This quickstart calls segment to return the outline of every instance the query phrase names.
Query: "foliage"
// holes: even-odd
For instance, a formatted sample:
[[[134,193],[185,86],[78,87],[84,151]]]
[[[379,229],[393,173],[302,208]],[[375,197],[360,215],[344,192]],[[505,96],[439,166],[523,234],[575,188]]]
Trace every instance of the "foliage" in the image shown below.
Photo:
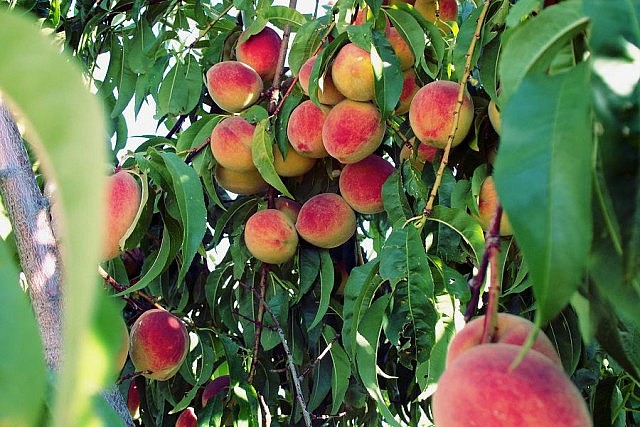
[[[128,297],[122,312],[129,324],[150,304],[145,294],[187,322],[192,338],[191,351],[176,377],[164,382],[135,378],[141,390],[142,425],[173,425],[180,410],[193,405],[199,418],[217,425],[258,425],[269,414],[272,425],[299,424],[303,416],[289,364],[296,367],[307,410],[328,425],[428,425],[430,398],[444,365],[446,347],[471,299],[467,284],[482,260],[485,240],[475,216],[480,181],[491,172],[515,236],[501,239],[501,310],[535,318],[555,341],[565,367],[590,404],[597,425],[635,425],[639,424],[640,331],[640,143],[640,5],[622,0],[492,1],[472,58],[468,87],[475,104],[474,126],[464,142],[451,152],[432,215],[420,222],[440,162],[420,170],[400,157],[400,149],[413,136],[406,116],[392,113],[400,96],[399,65],[384,36],[385,18],[396,26],[416,57],[416,73],[422,85],[436,79],[460,80],[480,9],[473,0],[459,1],[461,14],[449,33],[426,21],[409,5],[386,6],[380,1],[342,0],[313,16],[267,1],[74,1],[20,0],[2,5],[1,19],[30,11],[68,54],[76,57],[106,108],[108,147],[113,166],[136,171],[147,195],[137,226],[126,242],[127,253],[103,266],[125,290],[107,291],[116,302]],[[378,153],[393,161],[397,168],[383,188],[384,213],[358,216],[358,236],[336,249],[326,250],[301,242],[296,257],[280,265],[266,265],[251,257],[243,241],[243,225],[252,213],[270,204],[277,192],[303,202],[319,192],[336,192],[338,163],[325,158],[301,178],[281,178],[273,170],[272,143],[287,147],[286,125],[290,112],[304,97],[294,77],[304,61],[323,47],[311,75],[310,98],[339,48],[350,41],[377,53],[375,99],[389,127]],[[266,25],[293,32],[282,84],[284,96],[276,113],[268,106],[272,90],[265,91],[258,104],[240,114],[258,125],[253,148],[258,168],[271,187],[267,193],[236,197],[220,187],[213,177],[215,162],[206,142],[211,130],[226,114],[214,104],[202,80],[209,66],[233,56],[233,47],[244,28],[255,34]],[[42,70],[69,78],[65,68],[53,68],[45,51],[27,46],[0,51],[0,61],[46,55],[16,64],[14,73],[0,72],[0,91],[16,101],[20,94],[34,103],[45,96],[68,103],[48,111],[53,133],[90,124],[79,117],[81,95],[42,77]],[[91,195],[100,190],[92,147],[77,139],[52,170],[76,172],[73,181],[56,176],[62,193]],[[131,104],[136,115],[151,108],[157,123],[171,130],[132,144],[125,109]],[[230,391],[202,408],[199,397],[207,380],[223,374],[231,377]],[[67,386],[60,378],[47,399],[84,396],[79,378],[91,374],[79,364]],[[95,307],[87,301],[80,322],[96,316],[94,334],[110,330],[110,314],[99,316],[102,298]],[[68,260],[91,269],[98,242],[88,241]],[[97,211],[78,223],[69,211],[69,236],[88,237]],[[21,387],[0,397],[0,408],[42,396]],[[486,107],[491,98],[501,107],[502,133],[499,137],[488,120]],[[0,36],[6,47],[36,32],[18,27]],[[360,26],[350,25],[354,10],[367,5],[375,18]],[[28,319],[20,321],[26,333],[5,338],[13,343],[33,342],[34,329]],[[47,89],[35,90],[18,78],[32,68],[30,79],[49,82]],[[120,375],[122,392],[127,392],[133,367],[129,361]],[[38,133],[37,118],[48,113],[24,108],[22,112]],[[77,342],[87,334],[77,327],[68,326],[68,342]],[[0,277],[12,284],[16,276],[1,258]],[[96,287],[72,285],[76,295],[89,296]],[[26,306],[15,303],[10,317],[24,319]],[[54,157],[58,146],[44,143],[44,157]],[[33,368],[34,383],[44,383],[44,371]],[[110,343],[97,352],[113,354],[118,343]],[[340,265],[346,265],[348,280],[341,286]],[[23,425],[39,425],[32,412]],[[69,310],[81,302],[70,295]],[[90,131],[100,137],[104,133],[92,124]]]

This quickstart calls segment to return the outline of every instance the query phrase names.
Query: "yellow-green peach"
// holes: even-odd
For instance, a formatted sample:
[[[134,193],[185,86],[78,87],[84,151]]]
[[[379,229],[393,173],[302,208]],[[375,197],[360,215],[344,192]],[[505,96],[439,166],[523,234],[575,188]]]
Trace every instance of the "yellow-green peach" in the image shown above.
[[[233,116],[222,120],[213,128],[210,139],[210,145],[213,156],[218,164],[223,166],[224,168],[238,172],[243,172],[255,169],[252,156],[252,144],[255,127],[242,117],[238,116]]]
[[[102,249],[102,258],[106,261],[117,256],[121,251],[119,242],[125,235],[134,222],[141,203],[141,191],[136,180],[128,171],[121,170],[107,178],[107,204],[106,227],[104,234],[104,239]]]
[[[420,88],[420,87],[416,79],[415,73],[413,68],[409,68],[409,69],[403,72],[403,86],[399,100],[395,112],[398,116],[404,114],[408,112],[412,101],[414,97]]]
[[[298,244],[298,236],[294,224],[289,217],[279,210],[275,209],[264,209],[257,212],[250,216],[245,225],[244,237],[247,248],[254,257],[266,263],[273,264],[279,264],[287,261],[292,258],[296,252]]]
[[[334,193],[321,193],[312,197],[303,204],[298,216],[295,226],[300,236],[306,241],[318,247],[327,249],[336,247],[346,242],[356,232],[356,221],[355,212],[342,197]]]
[[[277,144],[274,144],[273,148],[274,162],[274,167],[278,175],[285,177],[296,177],[301,176],[310,171],[318,160],[315,158],[301,156],[290,144],[284,157]]]
[[[488,109],[488,116],[491,123],[496,133],[501,134],[501,115],[496,104],[493,99],[489,102]]]
[[[478,209],[479,215],[477,218],[483,230],[488,231],[490,222],[497,208],[499,200],[493,177],[489,176],[483,181],[478,198]],[[512,228],[506,213],[503,211],[500,222],[500,228],[499,232],[501,236],[509,236],[513,234]]]
[[[409,119],[411,127],[416,137],[423,143],[440,148],[445,147],[452,128],[457,104],[459,86],[457,82],[439,80],[427,84],[418,90],[411,103],[409,111]],[[473,122],[474,107],[473,102],[465,88],[460,111],[458,125],[452,143],[452,147],[459,145],[467,135]]]
[[[236,59],[250,66],[259,74],[263,81],[269,81],[273,79],[277,66],[280,49],[282,40],[279,34],[273,29],[269,27],[264,27],[259,33],[252,35],[247,38],[246,32],[241,33],[240,40],[236,47]]]
[[[457,20],[458,10],[457,0],[439,0],[439,19],[442,21],[453,21]],[[416,0],[414,6],[415,9],[427,20],[434,23],[436,19],[436,0]]]
[[[344,95],[348,98],[357,101],[368,101],[373,99],[374,95],[374,76],[370,53],[363,49],[353,43],[348,43],[341,48],[335,58],[331,68],[331,75],[336,88]]]
[[[125,323],[124,319],[120,318],[118,322],[121,335],[121,341],[120,345],[115,361],[116,371],[121,371],[125,364],[127,359],[130,342],[129,332]]]
[[[227,375],[224,375],[217,377],[207,383],[203,391],[202,396],[202,407],[205,407],[209,401],[211,399],[220,393],[226,393],[230,386],[230,377]]]
[[[230,192],[239,195],[252,195],[266,191],[268,185],[256,168],[243,172],[237,172],[225,168],[218,164],[215,168],[215,180],[221,187]]]
[[[263,89],[263,81],[259,74],[251,67],[239,61],[223,61],[213,65],[206,73],[206,78],[208,91],[212,99],[219,107],[228,112],[234,113],[242,111],[255,103],[258,99]]]
[[[459,427],[480,426],[503,427],[589,427],[593,425],[589,411],[581,394],[562,368],[537,351],[528,351],[522,360],[514,368],[514,363],[522,348],[517,345],[501,343],[478,345],[461,354],[451,365],[447,366],[440,378],[432,402],[434,424],[439,427]]]
[[[330,107],[320,106],[320,107],[310,100],[306,100],[292,110],[287,125],[287,134],[289,141],[296,152],[305,157],[316,158],[322,158],[328,156],[322,140],[322,129],[326,116],[330,110]]]
[[[363,159],[374,152],[382,142],[386,128],[379,110],[372,102],[361,102],[345,99],[333,107],[327,115],[323,126],[322,135],[324,145],[328,154],[344,164],[353,163]]]
[[[330,105],[334,105],[343,100],[345,97],[336,87],[332,79],[330,71],[323,76],[320,76],[318,84],[318,100],[321,104]],[[299,71],[298,77],[299,83],[304,93],[309,97],[309,81],[313,67],[317,58],[316,54],[307,60],[302,66]]]
[[[394,51],[400,62],[401,68],[404,71],[408,70],[414,65],[415,59],[410,47],[395,27],[390,27],[387,31],[387,38],[391,46]]]
[[[189,349],[189,336],[184,322],[166,310],[158,309],[152,309],[144,312],[134,323],[131,329],[129,354],[135,369],[148,378],[160,381],[167,380],[175,375],[184,361]]]
[[[339,179],[339,185],[340,193],[347,203],[357,212],[365,214],[375,214],[383,211],[382,186],[395,169],[393,165],[381,157],[376,155],[371,155],[358,162],[346,165],[342,170]]]

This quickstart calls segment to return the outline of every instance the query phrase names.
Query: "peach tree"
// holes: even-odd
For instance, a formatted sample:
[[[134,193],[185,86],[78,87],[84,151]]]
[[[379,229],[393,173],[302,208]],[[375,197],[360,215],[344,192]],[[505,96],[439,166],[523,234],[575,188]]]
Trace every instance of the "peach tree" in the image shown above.
[[[0,268],[2,311],[0,374],[0,425],[307,425],[433,425],[435,413],[439,425],[467,425],[458,391],[473,402],[483,391],[481,359],[504,358],[504,312],[530,321],[516,339],[523,367],[543,336],[563,398],[571,394],[572,409],[594,425],[639,425],[640,183],[640,5],[622,0],[340,0],[333,2],[154,0],[0,1]],[[447,354],[451,342],[473,317],[484,330],[457,366]],[[532,399],[533,391],[493,397],[518,408],[517,394]],[[448,385],[471,382],[473,387],[449,387],[438,397],[438,381],[443,374]],[[154,123],[149,134],[139,135],[134,123],[141,118]]]

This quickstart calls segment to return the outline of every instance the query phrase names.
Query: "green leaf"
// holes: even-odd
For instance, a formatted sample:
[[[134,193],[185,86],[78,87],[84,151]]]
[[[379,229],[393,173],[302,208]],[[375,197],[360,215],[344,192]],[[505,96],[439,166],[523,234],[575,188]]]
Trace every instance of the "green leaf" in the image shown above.
[[[322,250],[320,253],[320,303],[314,319],[308,328],[308,331],[312,329],[322,320],[328,309],[332,290],[334,285],[334,271],[333,262],[327,250]]]
[[[11,345],[6,345],[0,353],[0,382],[2,389],[0,396],[0,426],[38,426],[43,415],[46,383],[46,369],[40,335],[28,298],[20,286],[18,270],[7,250],[5,242],[0,238],[0,297],[4,308],[0,312],[0,340]]]
[[[441,205],[436,205],[427,220],[438,222],[447,226],[460,235],[463,239],[472,249],[475,256],[475,263],[478,265],[484,251],[484,234],[482,229],[477,220],[470,216],[464,210],[460,209],[449,208]]]
[[[198,334],[198,345],[197,345],[200,363],[197,364],[200,368],[197,374],[196,381],[192,388],[187,392],[179,402],[175,404],[173,408],[169,413],[171,414],[180,412],[189,406],[202,386],[211,378],[213,371],[213,363],[215,359],[215,355],[213,346],[212,337],[207,331],[202,333]],[[181,367],[181,369],[191,369],[189,364],[184,363]]]
[[[264,179],[268,183],[287,197],[294,199],[275,170],[274,164],[273,147],[273,140],[268,130],[269,123],[269,119],[264,119],[256,125],[253,138],[252,147],[252,154],[253,162]]]
[[[204,143],[208,137],[210,137],[213,128],[221,121],[224,116],[216,115],[203,115],[202,117],[193,123],[179,135],[176,145],[176,150],[182,151],[197,147]]]
[[[332,361],[332,376],[331,380],[332,404],[330,415],[334,415],[338,412],[344,401],[344,397],[349,386],[349,379],[351,376],[351,365],[347,354],[335,339],[336,335],[336,331],[329,325],[325,325],[323,329],[322,335],[327,345],[332,345],[329,351]]]
[[[507,101],[516,90],[527,74],[534,70],[541,70],[548,66],[555,53],[565,44],[586,28],[589,19],[581,13],[581,0],[567,0],[544,10],[534,19],[529,20],[515,29],[503,46],[499,67],[499,73],[501,81],[503,103]]]
[[[378,383],[377,374],[377,358],[379,339],[383,324],[385,311],[389,302],[390,295],[386,294],[379,298],[366,310],[358,327],[356,353],[356,363],[359,375],[370,396],[374,399],[379,410],[382,414],[389,425],[399,427],[401,426],[395,419],[389,408],[389,403],[385,399]]]
[[[322,37],[330,24],[330,14],[317,19],[308,21],[299,28],[291,44],[288,57],[288,61],[291,71],[294,75],[298,75],[299,71],[301,67],[307,59],[314,55],[316,51],[322,42]]]
[[[389,18],[394,27],[406,42],[409,46],[415,58],[423,58],[425,49],[427,45],[428,38],[426,33],[411,14],[398,9],[389,8],[385,8],[384,11]]]
[[[412,213],[407,198],[404,192],[402,176],[400,171],[394,171],[387,179],[383,185],[382,191],[383,203],[385,210],[388,215],[388,219],[391,224],[395,224],[403,226],[410,217],[411,219]]]
[[[570,72],[552,76],[534,74],[524,79],[519,89],[509,100],[502,112],[503,132],[494,174],[499,197],[512,224],[515,236],[530,270],[539,315],[543,323],[554,317],[567,303],[579,285],[586,267],[591,240],[592,216],[585,214],[591,208],[591,179],[584,179],[591,174],[592,137],[590,124],[589,94],[585,90],[589,74],[586,66],[580,65]],[[521,126],[523,117],[527,118],[527,129]]]
[[[155,35],[147,19],[140,19],[137,24],[137,30],[133,38],[128,50],[129,55],[128,60],[128,68],[135,73],[144,74],[150,70],[154,66],[158,48],[164,40],[164,31],[157,35]]]
[[[172,115],[179,115],[188,113],[195,107],[200,99],[202,88],[202,77],[203,73],[197,60],[193,55],[189,54],[183,59],[178,59],[176,63],[164,78],[159,89],[157,103],[157,116]]]
[[[320,77],[331,71],[329,64],[331,61],[342,47],[349,42],[348,35],[346,32],[339,35],[320,51],[312,69],[310,76],[308,90],[310,99],[315,103],[319,105],[318,96]]]
[[[392,114],[399,100],[403,86],[403,76],[399,60],[385,36],[376,30],[373,34],[372,44],[369,50],[374,74],[375,98],[376,103],[384,119]]]
[[[304,15],[293,8],[280,5],[272,5],[261,13],[261,17],[272,23],[280,29],[284,30],[286,26],[289,26],[292,32],[296,32],[303,25],[307,22],[307,20]]]
[[[542,5],[542,0],[520,0],[510,8],[510,9],[505,22],[507,27],[513,27],[517,25],[522,20],[531,14],[536,8],[540,8]]]

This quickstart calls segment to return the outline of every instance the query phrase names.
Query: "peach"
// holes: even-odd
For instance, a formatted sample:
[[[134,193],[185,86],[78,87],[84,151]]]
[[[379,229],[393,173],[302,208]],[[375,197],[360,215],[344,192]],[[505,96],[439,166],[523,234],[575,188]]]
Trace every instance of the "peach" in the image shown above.
[[[441,375],[432,402],[434,422],[437,427],[459,427],[480,426],[503,427],[588,427],[593,425],[589,411],[581,394],[562,369],[548,358],[537,351],[529,351],[517,366],[511,367],[521,349],[519,345],[501,343],[478,345],[460,355]]]
[[[189,337],[185,324],[177,317],[165,310],[159,309],[151,309],[143,313],[134,323],[131,329],[129,354],[136,370],[141,372],[146,378],[162,381],[169,379],[175,375],[186,358],[189,348]]]
[[[306,241],[318,247],[327,249],[336,247],[346,242],[356,232],[356,221],[355,212],[343,198],[337,194],[333,193],[321,193],[312,197],[303,204],[300,210],[295,226],[300,236]]]
[[[107,203],[106,226],[105,235],[102,248],[102,259],[107,260],[114,258],[122,251],[119,243],[133,224],[141,203],[141,191],[136,180],[133,175],[124,170],[120,170],[107,178]]]
[[[294,177],[301,176],[310,171],[318,160],[315,158],[305,157],[301,155],[289,144],[286,156],[285,158],[276,143],[273,147],[274,163],[274,167],[278,175],[285,177]]]
[[[322,129],[326,116],[330,110],[330,107],[320,106],[320,107],[310,100],[306,100],[292,110],[287,125],[287,134],[289,141],[294,149],[302,156],[313,158],[322,158],[328,156],[322,140]]]
[[[439,0],[439,19],[442,21],[454,21],[457,19],[458,11],[458,6],[456,0]],[[435,15],[436,13],[436,0],[416,0],[414,6],[415,9],[427,20],[433,23],[436,19]]]
[[[501,115],[496,104],[493,99],[489,102],[488,109],[488,116],[491,123],[496,133],[501,134]]]
[[[394,51],[400,62],[401,70],[406,71],[414,65],[415,59],[410,47],[406,41],[402,37],[398,31],[395,27],[390,27],[387,32],[387,38],[391,46]]]
[[[245,241],[248,251],[256,258],[268,264],[279,264],[287,261],[295,255],[298,244],[298,236],[294,224],[289,217],[280,210],[270,208],[258,211],[249,217],[245,225],[244,236]]]
[[[404,144],[400,152],[400,160],[410,160],[413,166],[421,172],[427,162],[432,163],[438,151],[438,148],[428,145],[420,143],[417,148],[417,152],[414,153],[415,149],[413,143],[414,139],[408,142],[412,145]]]
[[[252,157],[252,149],[251,149],[255,127],[242,117],[238,116],[233,116],[222,120],[213,128],[210,139],[210,145],[212,153],[218,164],[228,169],[238,172],[242,172],[251,170],[255,168]]]
[[[318,100],[321,104],[330,105],[335,105],[346,97],[338,91],[329,72],[322,76],[320,76],[318,87]],[[304,93],[309,97],[309,81],[313,67],[317,58],[316,54],[307,60],[302,66],[299,71],[298,77],[299,83]]]
[[[277,66],[282,40],[279,34],[273,29],[269,27],[264,27],[259,33],[252,35],[245,39],[247,32],[243,32],[240,36],[240,41],[236,47],[236,58],[237,60],[250,66],[259,74],[263,81],[269,81],[274,78]]]
[[[350,99],[357,101],[368,101],[374,99],[374,76],[370,53],[363,49],[353,43],[348,43],[341,48],[334,59],[331,69],[331,75],[336,88],[345,96]]]
[[[274,208],[284,213],[295,224],[301,207],[300,203],[283,196],[278,196],[274,201]]]
[[[209,401],[211,399],[220,393],[225,393],[229,389],[230,383],[230,378],[228,375],[224,375],[215,378],[207,383],[202,394],[202,406],[205,407]]]
[[[196,415],[193,407],[188,407],[182,411],[178,417],[176,421],[175,427],[197,427],[198,423],[198,419]]]
[[[354,163],[365,158],[376,150],[382,142],[386,128],[380,112],[374,104],[369,102],[361,102],[345,99],[331,109],[325,119],[322,132],[323,143],[328,153],[342,163]]]
[[[381,157],[375,155],[371,155],[358,162],[346,165],[341,172],[339,179],[339,183],[340,193],[347,203],[357,212],[365,214],[375,214],[383,211],[382,190],[382,186],[395,169],[393,165]]]
[[[125,364],[127,359],[130,342],[129,332],[125,323],[124,319],[120,319],[119,324],[119,328],[121,331],[122,336],[120,347],[117,353],[115,361],[116,371],[121,371]]]
[[[403,86],[399,101],[395,111],[396,115],[401,115],[408,112],[412,101],[415,95],[420,88],[416,80],[415,71],[411,68],[403,72]]]
[[[127,407],[129,412],[133,420],[140,418],[140,396],[138,387],[135,378],[130,384],[127,394]]]
[[[483,181],[478,198],[478,210],[479,214],[477,218],[483,230],[488,231],[490,222],[499,201],[493,177],[489,176]],[[513,234],[512,228],[507,215],[503,212],[500,223],[500,236],[509,236]]]
[[[534,324],[526,318],[508,313],[498,313],[496,330],[493,339],[492,343],[499,343],[519,345],[524,345],[527,339],[529,334],[534,328]],[[483,333],[484,327],[485,316],[481,316],[471,320],[465,325],[463,329],[458,332],[450,342],[446,360],[447,365],[451,364],[456,358],[473,347],[480,345]],[[556,349],[544,332],[540,331],[531,349],[538,352],[549,358],[554,363],[562,368],[562,363]]]
[[[409,111],[409,121],[415,135],[422,142],[440,148],[445,148],[451,130],[456,109],[459,86],[457,82],[438,80],[427,84],[417,91],[411,103]],[[465,88],[463,96],[458,125],[453,138],[452,147],[459,145],[464,139],[469,131],[473,122],[474,107],[472,99]]]
[[[206,79],[208,91],[211,97],[216,104],[225,111],[233,113],[242,111],[255,103],[258,99],[263,89],[263,81],[259,74],[249,66],[239,61],[223,61],[213,65],[206,73]]]
[[[218,164],[215,168],[215,180],[221,187],[230,192],[239,195],[251,195],[266,191],[268,185],[256,168],[243,172],[238,172],[225,168]]]

